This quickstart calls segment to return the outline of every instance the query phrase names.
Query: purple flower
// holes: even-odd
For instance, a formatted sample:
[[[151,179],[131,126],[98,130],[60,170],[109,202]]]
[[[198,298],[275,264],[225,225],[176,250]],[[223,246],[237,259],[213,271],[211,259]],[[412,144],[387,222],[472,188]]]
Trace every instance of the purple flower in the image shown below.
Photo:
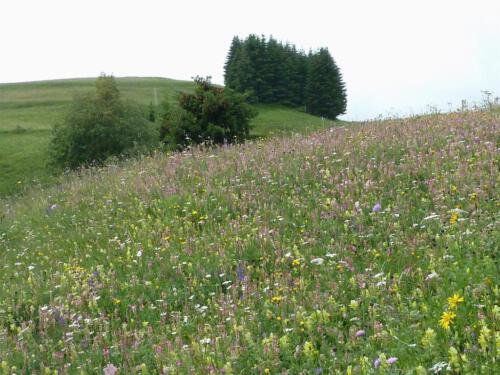
[[[358,330],[355,334],[356,337],[360,337],[365,336],[365,331],[363,330]]]
[[[387,359],[387,363],[390,365],[395,364],[393,363],[397,362],[398,358],[396,357],[391,357]]]
[[[377,212],[381,211],[382,207],[380,203],[378,202],[373,206],[372,210],[373,212]]]
[[[245,280],[245,276],[244,269],[241,265],[238,265],[236,272],[237,272],[238,279],[242,282]]]
[[[321,367],[317,367],[319,368],[316,368],[316,374],[318,374],[318,375],[323,373],[323,371]]]
[[[374,366],[376,370],[379,366],[381,362],[380,358],[378,358],[374,361]]]

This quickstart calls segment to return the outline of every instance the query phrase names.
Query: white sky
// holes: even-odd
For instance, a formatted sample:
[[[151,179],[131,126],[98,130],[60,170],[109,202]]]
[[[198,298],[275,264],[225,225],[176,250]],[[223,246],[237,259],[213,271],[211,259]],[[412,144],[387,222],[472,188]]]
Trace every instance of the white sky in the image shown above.
[[[481,90],[488,90],[500,97],[500,0],[347,0],[343,1],[245,0],[183,0],[179,1],[141,0],[0,0],[0,82],[10,82],[96,76],[101,72],[112,73],[116,76],[158,76],[179,79],[189,79],[196,75],[211,75],[215,83],[222,83],[223,65],[233,35],[245,36],[251,33],[272,35],[281,40],[291,42],[304,49],[328,46],[344,76],[348,93],[348,112],[345,119],[366,119],[380,115],[419,113],[426,110],[428,105],[448,109],[448,102],[457,107],[461,99],[481,101]]]

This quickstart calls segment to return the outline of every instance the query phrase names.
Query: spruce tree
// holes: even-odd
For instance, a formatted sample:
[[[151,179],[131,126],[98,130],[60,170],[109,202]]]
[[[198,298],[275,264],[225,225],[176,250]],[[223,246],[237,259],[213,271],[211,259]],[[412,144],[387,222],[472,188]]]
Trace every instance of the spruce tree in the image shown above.
[[[327,48],[323,48],[314,54],[310,53],[308,60],[308,73],[305,96],[306,112],[331,119],[335,119],[346,111],[346,96],[345,87],[340,72]]]
[[[242,47],[237,50],[231,68],[232,75],[230,84],[228,87],[238,92],[247,94],[249,100],[253,102],[257,101],[257,98],[255,94],[255,78],[256,74],[255,69],[251,61],[246,48]]]
[[[234,64],[236,57],[237,52],[242,46],[242,42],[236,35],[232,41],[226,60],[224,67],[224,82],[227,87],[234,88],[237,72],[234,68]]]
[[[274,103],[295,106],[306,106],[306,110],[311,113],[330,118],[335,118],[346,111],[346,96],[344,84],[339,70],[328,50],[324,48],[315,53],[311,52],[307,55],[290,44],[283,44],[272,37],[258,36],[253,34],[244,39],[234,37],[227,57],[225,68],[225,85],[241,93],[247,93],[247,97],[255,102],[266,103]]]

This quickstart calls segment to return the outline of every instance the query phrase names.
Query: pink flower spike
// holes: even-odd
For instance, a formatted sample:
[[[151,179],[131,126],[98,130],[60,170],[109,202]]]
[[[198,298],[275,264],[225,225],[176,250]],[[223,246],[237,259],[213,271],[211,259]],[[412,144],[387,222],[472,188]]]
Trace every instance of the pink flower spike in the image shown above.
[[[355,335],[356,337],[360,337],[365,336],[365,331],[363,330],[358,330]]]

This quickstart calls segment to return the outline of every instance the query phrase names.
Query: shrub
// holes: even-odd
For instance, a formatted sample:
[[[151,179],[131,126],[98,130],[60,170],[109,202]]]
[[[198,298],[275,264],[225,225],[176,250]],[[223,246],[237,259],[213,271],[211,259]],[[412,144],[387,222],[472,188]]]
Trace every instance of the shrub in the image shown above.
[[[76,97],[69,112],[62,123],[56,125],[53,130],[53,138],[50,149],[53,164],[60,167],[74,169],[82,165],[101,164],[110,156],[117,156],[128,155],[151,146],[157,137],[154,128],[147,120],[139,107],[135,103],[122,101],[114,77],[102,75],[96,80],[96,93]]]
[[[227,88],[217,87],[210,82],[210,77],[205,78],[195,77],[196,88],[194,94],[181,93],[178,100],[179,108],[173,110],[165,102],[163,113],[160,135],[164,142],[177,148],[182,148],[194,143],[210,142],[216,144],[241,142],[248,138],[250,129],[250,120],[258,114],[247,102],[245,96]]]

